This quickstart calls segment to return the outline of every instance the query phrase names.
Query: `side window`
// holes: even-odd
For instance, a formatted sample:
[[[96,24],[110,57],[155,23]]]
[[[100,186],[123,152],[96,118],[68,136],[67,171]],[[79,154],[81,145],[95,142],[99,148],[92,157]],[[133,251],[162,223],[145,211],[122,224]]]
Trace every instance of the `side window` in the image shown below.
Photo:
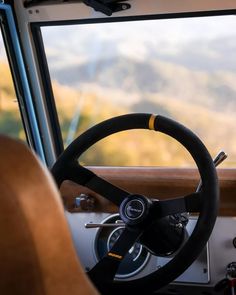
[[[12,78],[11,73],[6,54],[3,41],[1,29],[0,30],[0,134],[3,134],[26,141],[26,137],[22,122],[20,113],[18,103],[15,92]]]

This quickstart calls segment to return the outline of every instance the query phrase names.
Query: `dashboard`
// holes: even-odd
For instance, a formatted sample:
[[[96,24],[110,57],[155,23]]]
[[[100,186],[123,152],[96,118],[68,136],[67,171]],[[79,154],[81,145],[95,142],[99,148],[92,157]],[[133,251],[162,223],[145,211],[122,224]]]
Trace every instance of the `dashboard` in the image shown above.
[[[191,294],[200,294],[204,295],[217,294],[224,294],[223,291],[215,293],[214,288],[217,283],[226,277],[227,271],[227,266],[231,263],[236,261],[236,218],[232,217],[218,217],[212,234],[206,246],[196,261],[180,276],[171,284],[160,291],[164,294],[189,294],[191,289]],[[120,218],[118,214],[96,213],[66,213],[77,253],[86,271],[89,271],[98,261],[111,247],[123,230],[122,225],[119,224]],[[130,280],[139,278],[145,276],[166,264],[172,259],[175,254],[165,257],[160,257],[150,254],[141,244],[136,243],[128,252],[117,273],[116,280]],[[189,221],[186,227],[185,241],[193,230],[197,220],[195,216],[190,216]],[[84,224],[95,224],[100,222],[106,226],[98,228],[86,228]]]

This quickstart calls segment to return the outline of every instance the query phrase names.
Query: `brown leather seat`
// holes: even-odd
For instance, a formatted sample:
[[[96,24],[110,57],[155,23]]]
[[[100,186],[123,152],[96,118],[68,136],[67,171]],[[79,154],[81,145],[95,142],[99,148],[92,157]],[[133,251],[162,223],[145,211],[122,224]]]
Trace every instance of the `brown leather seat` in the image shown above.
[[[0,136],[0,295],[15,294],[52,295],[97,294],[97,292],[85,274],[79,262],[75,252],[59,194],[50,174],[47,170],[24,144],[4,136]]]

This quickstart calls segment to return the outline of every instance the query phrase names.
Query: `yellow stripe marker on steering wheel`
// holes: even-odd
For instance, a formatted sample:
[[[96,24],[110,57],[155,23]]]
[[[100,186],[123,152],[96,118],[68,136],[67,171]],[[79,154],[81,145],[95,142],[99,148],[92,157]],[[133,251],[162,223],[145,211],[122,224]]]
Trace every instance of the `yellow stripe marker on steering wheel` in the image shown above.
[[[157,116],[152,114],[149,119],[149,129],[151,130],[155,130],[155,126],[154,125],[156,117]]]

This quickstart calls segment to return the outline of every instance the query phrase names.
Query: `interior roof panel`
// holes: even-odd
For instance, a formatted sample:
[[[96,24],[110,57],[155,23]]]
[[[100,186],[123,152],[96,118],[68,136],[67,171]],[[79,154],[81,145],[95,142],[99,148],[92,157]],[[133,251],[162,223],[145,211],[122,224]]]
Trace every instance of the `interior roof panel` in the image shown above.
[[[208,0],[210,1],[202,0],[197,0],[193,1],[187,0],[130,0],[131,8],[121,12],[115,13],[111,16],[107,16],[99,12],[95,11],[81,2],[76,3],[75,1],[71,2],[47,5],[40,5],[27,8],[23,7],[24,0],[19,1],[15,1],[16,9],[21,15],[24,14],[25,20],[31,23],[34,22],[44,22],[55,21],[76,20],[95,19],[97,20],[106,18],[112,20],[112,18],[123,17],[136,17],[156,15],[158,16],[163,15],[185,13],[191,14],[195,12],[214,12],[219,11],[224,12],[236,10],[236,5],[235,0]]]

